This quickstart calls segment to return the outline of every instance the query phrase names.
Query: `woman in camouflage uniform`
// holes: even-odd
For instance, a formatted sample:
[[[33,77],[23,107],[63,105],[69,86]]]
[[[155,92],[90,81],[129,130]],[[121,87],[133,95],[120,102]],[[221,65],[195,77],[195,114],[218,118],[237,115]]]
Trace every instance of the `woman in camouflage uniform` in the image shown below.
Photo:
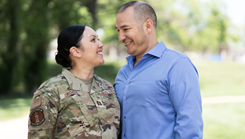
[[[120,115],[120,108],[113,86],[108,82],[95,75],[93,71],[94,67],[98,66],[104,63],[102,49],[103,51],[103,44],[98,39],[98,37],[94,30],[87,26],[81,25],[77,25],[75,26],[67,27],[61,32],[58,38],[58,52],[55,58],[57,63],[64,67],[62,73],[52,78],[45,82],[38,88],[34,94],[29,116],[28,131],[28,138],[43,138],[86,139],[118,139]]]

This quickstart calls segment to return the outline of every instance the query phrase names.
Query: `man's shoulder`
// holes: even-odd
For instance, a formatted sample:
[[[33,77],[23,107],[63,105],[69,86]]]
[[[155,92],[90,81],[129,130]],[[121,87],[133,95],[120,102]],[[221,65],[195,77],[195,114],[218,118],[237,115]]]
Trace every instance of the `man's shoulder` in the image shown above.
[[[187,56],[183,53],[179,51],[171,49],[168,48],[166,51],[166,55],[177,58],[187,58]]]

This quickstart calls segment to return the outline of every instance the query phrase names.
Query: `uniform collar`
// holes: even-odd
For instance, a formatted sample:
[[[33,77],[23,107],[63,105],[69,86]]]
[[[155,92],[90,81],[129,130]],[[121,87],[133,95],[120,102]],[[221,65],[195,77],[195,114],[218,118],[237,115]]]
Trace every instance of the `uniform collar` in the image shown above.
[[[62,73],[68,82],[70,89],[76,90],[87,91],[85,92],[90,92],[90,90],[88,90],[88,88],[86,84],[81,80],[76,77],[67,69],[63,69]],[[98,76],[94,74],[93,77],[92,85],[91,86],[91,90],[98,91],[102,90],[103,87],[104,89],[104,85],[100,78]]]
[[[94,74],[94,78],[93,79],[91,88],[90,92],[93,93],[99,91],[103,91],[101,90],[105,89],[105,85],[102,81],[98,76]]]

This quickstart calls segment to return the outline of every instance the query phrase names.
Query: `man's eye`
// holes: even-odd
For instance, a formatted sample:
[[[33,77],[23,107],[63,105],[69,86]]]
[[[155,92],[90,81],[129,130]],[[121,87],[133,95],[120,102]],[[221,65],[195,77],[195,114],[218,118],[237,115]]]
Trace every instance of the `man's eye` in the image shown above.
[[[127,31],[129,29],[124,29],[124,31]]]

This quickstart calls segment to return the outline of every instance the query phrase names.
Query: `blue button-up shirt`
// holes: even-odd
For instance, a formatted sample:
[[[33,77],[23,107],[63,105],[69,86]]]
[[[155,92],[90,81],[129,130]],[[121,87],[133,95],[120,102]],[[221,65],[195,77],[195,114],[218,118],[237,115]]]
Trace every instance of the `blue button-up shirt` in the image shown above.
[[[114,85],[121,107],[121,117],[122,139],[180,139],[199,139],[203,137],[203,128],[202,111],[200,90],[198,78],[198,73],[195,67],[187,56],[179,52],[167,48],[163,42],[161,42],[145,54],[135,67],[133,67],[135,59],[135,57],[131,55],[127,58],[128,63],[121,68],[118,73]]]

